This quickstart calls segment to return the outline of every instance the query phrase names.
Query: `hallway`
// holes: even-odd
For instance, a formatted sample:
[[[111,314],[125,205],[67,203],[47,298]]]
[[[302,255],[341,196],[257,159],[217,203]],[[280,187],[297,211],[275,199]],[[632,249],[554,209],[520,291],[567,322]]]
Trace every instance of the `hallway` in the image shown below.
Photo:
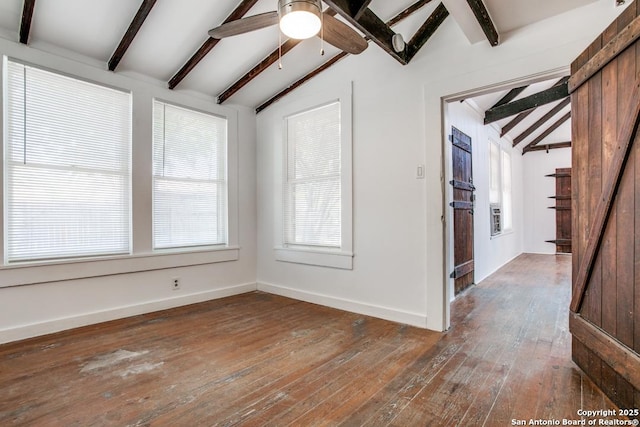
[[[512,425],[512,421],[549,420],[580,420],[578,409],[589,410],[614,408],[611,402],[592,383],[571,360],[571,336],[568,330],[568,307],[570,299],[571,257],[566,255],[543,255],[523,254],[502,268],[459,298],[452,304],[452,328],[428,354],[435,359],[445,358],[449,361],[421,393],[427,400],[426,405],[452,424],[497,426]]]

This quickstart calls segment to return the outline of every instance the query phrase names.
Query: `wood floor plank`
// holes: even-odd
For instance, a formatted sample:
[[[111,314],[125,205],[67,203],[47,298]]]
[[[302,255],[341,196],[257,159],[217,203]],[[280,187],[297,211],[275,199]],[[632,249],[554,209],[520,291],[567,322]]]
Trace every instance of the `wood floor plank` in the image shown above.
[[[578,409],[611,408],[615,407],[570,360],[572,341],[568,331],[571,258],[567,256],[522,255],[480,284],[463,293],[452,305],[452,329],[442,334],[258,292],[135,317],[0,346],[0,426],[123,426],[127,425],[216,426],[399,426],[510,425],[512,419],[545,417],[572,418]],[[639,400],[637,393],[620,389],[630,399]]]

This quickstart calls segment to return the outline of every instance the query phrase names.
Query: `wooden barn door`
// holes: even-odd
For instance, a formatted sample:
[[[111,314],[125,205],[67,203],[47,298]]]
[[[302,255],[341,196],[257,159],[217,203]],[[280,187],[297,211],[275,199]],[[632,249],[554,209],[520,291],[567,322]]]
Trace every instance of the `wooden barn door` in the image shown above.
[[[452,145],[452,169],[453,179],[450,183],[453,187],[453,202],[449,203],[454,210],[454,270],[450,276],[455,279],[455,291],[456,295],[474,283],[474,255],[473,251],[474,233],[473,225],[474,191],[472,172],[472,151],[471,138],[452,126],[452,134],[450,138]]]
[[[640,147],[638,129],[640,122],[640,43],[637,39],[640,32],[640,5],[637,1],[630,5],[572,65],[572,74],[569,84],[572,102],[573,176],[573,292],[571,304],[570,329],[573,336],[573,359],[620,408],[637,408],[640,404],[640,237]]]

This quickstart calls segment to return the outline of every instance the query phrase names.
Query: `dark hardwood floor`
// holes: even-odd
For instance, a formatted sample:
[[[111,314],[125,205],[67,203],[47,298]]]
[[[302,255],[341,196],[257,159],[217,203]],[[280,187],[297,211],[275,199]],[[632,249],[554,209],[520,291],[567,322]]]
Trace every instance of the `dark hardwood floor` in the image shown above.
[[[513,426],[513,420],[548,419],[582,419],[576,411],[615,408],[571,361],[568,322],[571,259],[567,256],[523,255],[454,301],[451,331],[441,334],[257,292],[0,346],[0,426],[24,425],[33,426],[207,426],[211,425],[294,426],[336,425],[353,426]]]

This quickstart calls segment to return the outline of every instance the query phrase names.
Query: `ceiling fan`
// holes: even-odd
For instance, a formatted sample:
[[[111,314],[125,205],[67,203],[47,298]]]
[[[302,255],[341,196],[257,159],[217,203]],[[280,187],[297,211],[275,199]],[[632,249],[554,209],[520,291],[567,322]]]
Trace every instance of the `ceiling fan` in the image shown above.
[[[350,27],[326,12],[322,13],[322,5],[320,0],[278,0],[278,11],[268,12],[231,21],[212,29],[208,33],[212,38],[220,39],[241,34],[278,24],[283,34],[291,39],[306,39],[318,35],[325,41],[341,50],[353,54],[358,54],[364,51],[368,46],[367,41]]]

